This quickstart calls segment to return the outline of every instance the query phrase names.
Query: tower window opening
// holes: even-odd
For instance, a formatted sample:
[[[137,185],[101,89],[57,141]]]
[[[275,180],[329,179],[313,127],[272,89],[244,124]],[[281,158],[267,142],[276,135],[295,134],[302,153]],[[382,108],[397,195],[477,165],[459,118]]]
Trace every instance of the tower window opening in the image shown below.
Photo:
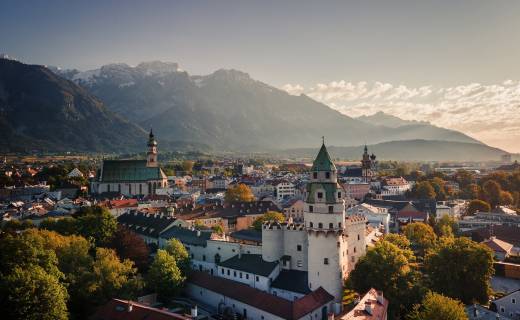
[[[333,229],[333,223],[329,223],[329,229]]]
[[[341,199],[341,192],[338,192],[338,199]]]
[[[319,223],[318,226],[319,229],[322,229],[323,228],[323,224],[321,223]]]
[[[309,225],[310,228],[313,228],[313,222],[310,222]]]
[[[323,193],[322,192],[318,192],[317,195],[318,199],[322,199],[323,197]]]
[[[330,172],[327,172],[325,173],[326,179],[330,179]]]
[[[309,212],[313,213],[311,212],[313,212],[313,207],[311,204],[309,207]]]
[[[317,172],[313,172],[313,179],[317,179]]]
[[[329,264],[329,262],[328,258],[324,258],[324,264],[327,265]]]
[[[334,209],[334,207],[332,206],[328,206],[328,211],[329,213],[333,213]]]

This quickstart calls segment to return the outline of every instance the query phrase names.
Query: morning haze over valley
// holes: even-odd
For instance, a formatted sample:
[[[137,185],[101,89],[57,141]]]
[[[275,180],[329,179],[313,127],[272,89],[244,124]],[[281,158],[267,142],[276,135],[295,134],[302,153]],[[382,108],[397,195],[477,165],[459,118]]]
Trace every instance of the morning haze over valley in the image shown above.
[[[520,82],[519,2],[513,1],[250,1],[6,1],[0,7],[0,314],[7,319],[148,319],[235,320],[239,319],[444,320],[519,320],[520,278]]]

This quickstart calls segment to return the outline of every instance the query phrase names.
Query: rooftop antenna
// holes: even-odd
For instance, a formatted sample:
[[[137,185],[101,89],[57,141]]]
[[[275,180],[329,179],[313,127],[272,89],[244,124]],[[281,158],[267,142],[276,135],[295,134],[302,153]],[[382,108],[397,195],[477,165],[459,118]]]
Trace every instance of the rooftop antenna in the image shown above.
[[[324,143],[325,139],[323,135],[322,138],[322,144],[325,144],[325,141]]]

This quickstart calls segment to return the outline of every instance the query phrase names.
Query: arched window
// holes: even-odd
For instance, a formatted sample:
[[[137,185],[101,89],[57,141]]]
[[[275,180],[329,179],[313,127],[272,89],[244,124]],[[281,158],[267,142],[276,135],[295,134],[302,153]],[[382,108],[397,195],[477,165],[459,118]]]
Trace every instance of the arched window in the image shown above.
[[[333,223],[329,223],[329,229],[333,229]]]
[[[310,222],[309,225],[310,228],[313,228],[313,222]]]
[[[323,228],[323,224],[321,223],[319,223],[318,226],[318,228],[322,229]]]

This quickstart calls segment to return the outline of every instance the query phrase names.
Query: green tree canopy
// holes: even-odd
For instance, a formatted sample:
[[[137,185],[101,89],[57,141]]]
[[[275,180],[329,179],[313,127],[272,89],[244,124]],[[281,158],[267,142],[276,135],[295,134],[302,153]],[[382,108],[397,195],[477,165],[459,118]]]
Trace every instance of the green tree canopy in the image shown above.
[[[401,249],[392,243],[383,240],[377,243],[374,247],[369,249],[364,257],[360,259],[351,273],[347,281],[347,287],[361,293],[367,292],[371,288],[382,290],[390,302],[390,313],[395,320],[401,316],[415,304],[421,300],[423,290],[418,272],[411,267],[407,258],[407,254]]]
[[[406,319],[411,320],[468,320],[468,317],[465,311],[464,305],[459,301],[450,298],[434,292],[428,292],[423,300],[420,304],[415,305],[413,310]]]
[[[473,215],[477,212],[490,212],[491,208],[490,204],[482,200],[476,199],[470,201],[467,207],[465,215]]]
[[[42,221],[39,226],[40,229],[44,229],[48,230],[55,231],[63,235],[73,235],[79,233],[79,223],[75,218],[71,217],[66,217],[62,218],[47,218]]]
[[[262,228],[262,224],[265,222],[270,221],[279,222],[281,223],[285,221],[285,217],[282,213],[274,211],[268,211],[256,219],[253,223],[253,228],[256,230],[261,230]]]
[[[453,237],[458,231],[458,225],[456,220],[452,217],[448,215],[445,215],[435,222],[434,226],[434,230],[437,236],[440,237]]]
[[[476,302],[485,303],[488,301],[490,286],[490,279],[493,273],[493,254],[490,249],[467,238],[456,238],[451,241],[445,241],[440,243],[438,247],[431,251],[426,255],[424,265],[426,273],[431,284],[431,289],[435,291],[456,299],[460,299],[463,303],[468,304]]]
[[[502,189],[499,183],[494,180],[488,180],[483,184],[482,189],[483,198],[490,204],[491,208],[496,208],[501,202]]]
[[[225,202],[229,203],[240,202],[251,202],[255,200],[255,198],[251,190],[247,185],[243,184],[238,184],[236,185],[231,187],[226,190],[225,195]]]
[[[164,249],[167,253],[173,257],[177,265],[185,276],[190,269],[190,259],[189,254],[184,245],[176,238],[171,238],[167,243]]]
[[[184,283],[185,279],[180,270],[173,256],[166,251],[161,249],[160,248],[157,252],[154,260],[148,271],[148,285],[157,292],[160,298],[163,299],[168,300],[178,295]]]
[[[84,210],[77,219],[79,227],[79,234],[88,239],[92,239],[98,247],[99,246],[108,245],[113,237],[117,229],[117,222],[107,209],[98,206],[96,207],[90,207]]]
[[[413,248],[417,255],[424,256],[426,251],[434,246],[437,238],[435,232],[431,226],[421,222],[415,222],[407,225],[403,228],[403,232],[405,236],[409,239]]]
[[[419,199],[435,199],[437,195],[434,188],[430,182],[428,181],[420,181],[422,182],[418,182],[413,188],[412,191],[413,195]]]
[[[42,268],[34,264],[30,265],[16,266],[7,274],[2,275],[0,279],[0,309],[2,313],[1,317],[5,319],[50,320],[68,319],[68,315],[66,303],[68,296],[65,288],[56,277],[48,273]]]

